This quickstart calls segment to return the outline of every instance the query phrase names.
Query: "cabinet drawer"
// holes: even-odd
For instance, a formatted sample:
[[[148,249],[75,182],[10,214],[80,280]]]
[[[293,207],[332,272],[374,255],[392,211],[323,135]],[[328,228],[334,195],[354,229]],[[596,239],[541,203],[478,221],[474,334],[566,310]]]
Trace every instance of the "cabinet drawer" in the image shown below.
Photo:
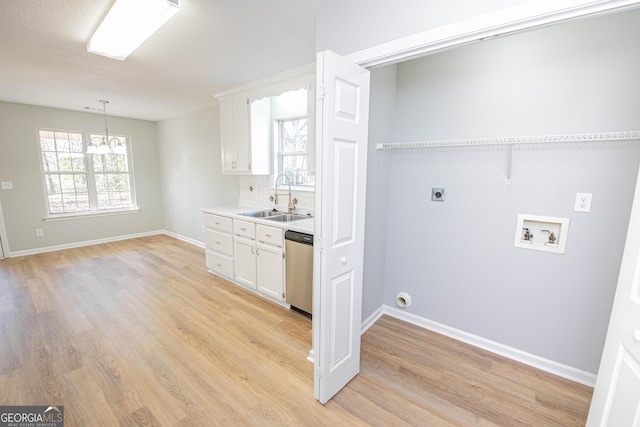
[[[232,235],[208,229],[205,232],[205,242],[207,250],[213,250],[233,257],[233,244]]]
[[[233,220],[233,234],[253,239],[255,239],[255,223],[239,220]]]
[[[204,213],[204,223],[205,227],[209,227],[222,232],[232,233],[232,219],[230,218],[217,215],[209,214]]]
[[[281,247],[283,246],[283,230],[279,228],[271,227],[258,224],[256,226],[256,230],[257,240],[261,242]]]
[[[229,257],[219,254],[210,250],[206,250],[206,264],[209,269],[214,272],[222,276],[232,279],[234,278],[234,274],[233,259]]]

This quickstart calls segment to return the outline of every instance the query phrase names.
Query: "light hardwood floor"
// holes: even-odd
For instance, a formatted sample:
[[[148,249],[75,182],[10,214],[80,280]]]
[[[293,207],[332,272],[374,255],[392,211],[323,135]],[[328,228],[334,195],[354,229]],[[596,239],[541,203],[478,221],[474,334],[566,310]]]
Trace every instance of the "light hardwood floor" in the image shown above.
[[[65,426],[204,426],[233,425],[276,426],[280,425],[313,426],[375,425],[464,426],[583,426],[593,390],[385,316],[364,334],[362,344],[362,372],[325,407],[313,399],[313,366],[305,359],[311,345],[311,321],[262,299],[205,271],[204,250],[163,235],[130,240],[11,259],[0,260],[0,405],[65,405]]]

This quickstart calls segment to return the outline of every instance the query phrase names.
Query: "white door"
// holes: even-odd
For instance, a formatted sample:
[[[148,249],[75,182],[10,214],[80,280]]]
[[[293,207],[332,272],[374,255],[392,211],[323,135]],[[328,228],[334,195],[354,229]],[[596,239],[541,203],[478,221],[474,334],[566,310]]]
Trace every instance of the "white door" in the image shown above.
[[[369,71],[327,50],[317,55],[317,129],[316,210],[321,213],[315,225],[313,320],[315,374],[314,389],[315,396],[323,405],[359,372],[360,361],[361,311],[362,297],[363,255],[369,97]]]
[[[591,406],[586,426],[635,427],[640,426],[640,173],[639,175],[631,215],[618,283],[607,335]]]
[[[5,251],[9,252],[8,251],[8,247],[6,250],[5,247],[6,243],[4,243],[3,241],[4,237],[3,237],[6,233],[5,229],[1,204],[0,205],[0,259],[5,258]],[[6,242],[6,238],[5,241]]]

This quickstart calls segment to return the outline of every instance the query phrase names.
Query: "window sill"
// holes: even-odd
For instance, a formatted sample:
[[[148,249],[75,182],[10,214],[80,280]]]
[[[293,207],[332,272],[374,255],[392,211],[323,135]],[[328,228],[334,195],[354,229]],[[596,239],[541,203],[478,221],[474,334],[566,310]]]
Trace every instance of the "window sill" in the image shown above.
[[[131,208],[133,209],[114,210],[94,212],[83,213],[79,213],[61,214],[50,215],[43,217],[43,221],[48,222],[68,220],[109,216],[118,215],[139,213],[141,209],[137,208]]]
[[[315,187],[300,187],[302,186],[296,187],[292,186],[291,189],[292,193],[295,192],[308,192],[310,193],[315,192]],[[288,186],[279,186],[276,191],[288,191]],[[272,188],[273,191],[276,188]]]

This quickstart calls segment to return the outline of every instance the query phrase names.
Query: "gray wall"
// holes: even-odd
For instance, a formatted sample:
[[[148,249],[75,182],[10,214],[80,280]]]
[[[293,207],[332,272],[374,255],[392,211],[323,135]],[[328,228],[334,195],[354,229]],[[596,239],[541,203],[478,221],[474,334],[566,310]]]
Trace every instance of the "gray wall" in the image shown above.
[[[104,118],[99,114],[71,111],[4,102],[0,102],[0,180],[13,182],[14,190],[0,190],[0,198],[7,234],[4,249],[8,241],[10,252],[35,250],[40,248],[161,230],[162,226],[161,196],[158,184],[159,179],[158,158],[156,143],[156,126],[154,122],[112,117],[108,119],[110,129],[113,133],[130,135],[132,144],[137,201],[141,211],[137,213],[66,220],[51,222],[42,222],[46,212],[38,150],[37,128],[69,130],[81,132],[104,132]],[[36,238],[35,228],[44,229],[44,237]]]
[[[383,303],[387,240],[387,218],[389,191],[389,170],[388,157],[382,156],[377,156],[375,141],[380,140],[391,140],[393,136],[393,118],[395,114],[396,102],[396,66],[389,66],[373,70],[371,74],[371,86],[369,120],[369,127],[370,143],[368,147],[367,186],[365,221],[365,237],[363,287],[362,319],[366,321]]]
[[[204,242],[204,234],[202,230],[203,219],[202,208],[237,203],[239,195],[239,176],[221,174],[221,152],[219,122],[219,111],[217,107],[192,112],[183,116],[158,122],[158,144],[160,152],[160,163],[162,172],[160,182],[163,195],[164,229],[200,242]]]
[[[317,52],[329,49],[343,55],[355,52],[400,38],[502,9],[529,2],[532,0],[459,0],[455,2],[444,0],[328,0],[322,4],[318,12],[316,38]]]
[[[507,147],[470,147],[376,152],[368,164],[387,165],[368,177],[368,190],[388,177],[388,211],[367,212],[367,248],[377,240],[387,246],[383,303],[394,307],[397,292],[408,291],[414,302],[406,311],[591,373],[597,372],[619,269],[640,157],[638,141],[625,143],[567,144],[520,146],[514,147],[512,185],[506,185]],[[462,48],[398,65],[393,140],[426,140],[640,130],[640,58],[637,54],[640,12],[636,11],[559,25]],[[571,218],[566,253],[562,255],[513,247],[518,212]],[[576,192],[593,192],[592,213],[573,212]],[[446,187],[445,203],[430,202],[431,187]],[[372,84],[372,112],[377,110],[373,103],[387,100],[373,95],[380,90],[388,91],[388,82],[378,85]],[[368,257],[365,261],[365,277],[374,277],[381,268]],[[388,140],[386,131],[377,132],[371,124],[371,144]],[[372,312],[378,299],[367,296],[363,313]],[[386,215],[386,241],[378,237]]]

